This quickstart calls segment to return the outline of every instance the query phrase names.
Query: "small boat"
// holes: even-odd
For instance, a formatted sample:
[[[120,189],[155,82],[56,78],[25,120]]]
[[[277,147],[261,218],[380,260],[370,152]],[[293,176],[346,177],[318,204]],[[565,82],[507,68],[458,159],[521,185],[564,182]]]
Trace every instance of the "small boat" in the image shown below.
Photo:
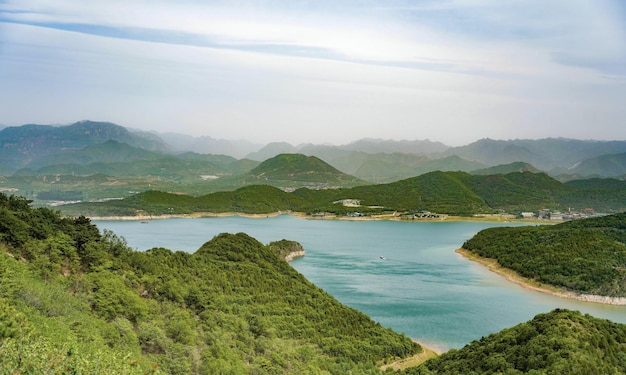
[[[146,221],[141,221],[141,224],[147,224],[150,222]]]
[[[386,260],[387,259],[383,256],[380,256],[381,261],[382,260]]]

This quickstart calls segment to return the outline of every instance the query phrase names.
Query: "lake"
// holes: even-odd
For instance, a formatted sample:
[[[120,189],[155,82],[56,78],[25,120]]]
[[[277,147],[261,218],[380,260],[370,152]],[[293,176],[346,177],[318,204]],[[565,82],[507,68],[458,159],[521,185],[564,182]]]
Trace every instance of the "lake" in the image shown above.
[[[263,243],[284,239],[297,241],[303,245],[307,256],[292,261],[291,265],[308,279],[346,305],[356,308],[382,324],[439,350],[462,347],[471,341],[531,319],[537,314],[559,308],[568,308],[626,324],[626,306],[614,306],[568,300],[525,289],[458,255],[455,250],[474,234],[488,227],[510,225],[491,222],[422,222],[310,220],[284,215],[275,217],[261,218],[228,217],[150,220],[148,224],[137,221],[93,221],[101,230],[108,229],[125,238],[131,248],[141,251],[156,247],[193,252],[217,234],[245,232]]]

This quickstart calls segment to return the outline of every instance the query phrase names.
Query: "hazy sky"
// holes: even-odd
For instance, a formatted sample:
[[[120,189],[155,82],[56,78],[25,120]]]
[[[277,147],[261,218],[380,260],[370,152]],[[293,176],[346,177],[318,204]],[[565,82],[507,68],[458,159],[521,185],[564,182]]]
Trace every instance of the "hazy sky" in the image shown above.
[[[344,144],[365,137],[392,139],[428,139],[456,146],[487,137],[497,139],[563,137],[583,139],[626,139],[626,3],[622,0],[378,0],[255,1],[145,0],[0,0],[0,125],[70,123],[85,119],[114,122],[132,128],[262,142],[278,141]]]

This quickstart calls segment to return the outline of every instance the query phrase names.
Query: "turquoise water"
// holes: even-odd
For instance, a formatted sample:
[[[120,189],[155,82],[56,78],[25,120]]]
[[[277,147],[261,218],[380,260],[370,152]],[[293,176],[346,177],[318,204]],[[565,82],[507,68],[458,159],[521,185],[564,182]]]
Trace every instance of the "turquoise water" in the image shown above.
[[[131,248],[141,250],[157,247],[193,252],[214,236],[223,232],[235,233],[244,232],[265,243],[285,238],[300,242],[305,248],[306,256],[292,261],[292,266],[311,281],[345,304],[364,312],[377,321],[437,349],[460,348],[471,341],[530,319],[535,315],[558,307],[580,311],[626,324],[626,306],[612,306],[568,300],[524,289],[512,283],[455,253],[460,246],[475,233],[485,228],[505,224],[468,222],[417,222],[309,220],[283,215],[276,217],[256,219],[238,217],[154,220],[146,224],[135,221],[93,221],[102,229],[109,229],[126,239]]]

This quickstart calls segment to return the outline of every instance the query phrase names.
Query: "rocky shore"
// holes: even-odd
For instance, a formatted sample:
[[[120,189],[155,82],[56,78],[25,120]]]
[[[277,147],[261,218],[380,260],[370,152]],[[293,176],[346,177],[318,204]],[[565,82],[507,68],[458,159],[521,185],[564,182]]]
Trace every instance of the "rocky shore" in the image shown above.
[[[296,258],[303,257],[305,256],[305,251],[303,250],[298,250],[300,251],[295,251],[291,252],[284,257],[285,261],[290,262]]]

